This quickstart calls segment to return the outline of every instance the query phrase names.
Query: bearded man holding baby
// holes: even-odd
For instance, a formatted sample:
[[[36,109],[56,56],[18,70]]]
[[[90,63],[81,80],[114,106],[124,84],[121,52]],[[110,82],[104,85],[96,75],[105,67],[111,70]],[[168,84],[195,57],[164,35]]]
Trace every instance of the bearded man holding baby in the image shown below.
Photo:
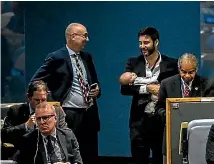
[[[130,129],[131,151],[133,159],[135,164],[149,164],[150,148],[152,151],[152,164],[162,164],[162,142],[163,138],[164,124],[156,114],[155,116],[155,106],[157,101],[157,97],[159,90],[160,84],[162,80],[178,73],[177,60],[168,57],[161,54],[158,49],[159,41],[159,34],[158,30],[153,27],[147,27],[140,30],[138,34],[139,44],[139,48],[141,53],[140,56],[134,57],[129,59],[126,65],[125,72],[130,72],[120,78],[121,90],[122,95],[133,96],[130,115],[130,120],[129,125]],[[124,81],[124,76],[130,78],[131,83]],[[134,82],[136,80],[139,82]]]

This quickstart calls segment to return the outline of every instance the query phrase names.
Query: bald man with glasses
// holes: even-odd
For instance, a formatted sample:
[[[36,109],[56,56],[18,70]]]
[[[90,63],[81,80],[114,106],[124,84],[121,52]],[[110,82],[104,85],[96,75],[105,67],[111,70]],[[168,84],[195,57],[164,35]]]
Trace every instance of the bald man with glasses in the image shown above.
[[[80,150],[83,160],[84,164],[98,164],[98,132],[100,129],[100,123],[97,103],[96,99],[100,97],[101,93],[101,89],[100,89],[97,75],[91,54],[83,51],[84,48],[88,41],[89,41],[88,32],[85,26],[79,23],[71,23],[66,27],[65,33],[66,45],[60,49],[50,53],[45,60],[42,66],[40,67],[30,81],[32,82],[36,80],[43,80],[47,84],[52,96],[53,100],[60,102],[66,114],[66,120],[68,127],[72,129],[76,136],[78,140],[80,146]]]

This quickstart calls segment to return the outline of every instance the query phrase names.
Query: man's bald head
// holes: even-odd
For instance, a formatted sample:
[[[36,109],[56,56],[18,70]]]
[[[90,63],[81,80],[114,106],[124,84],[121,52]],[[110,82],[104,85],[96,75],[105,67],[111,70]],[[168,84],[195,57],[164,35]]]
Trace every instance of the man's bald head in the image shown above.
[[[66,43],[68,47],[76,53],[78,53],[82,50],[83,50],[85,45],[88,40],[89,42],[88,33],[86,27],[79,23],[72,23],[68,25],[65,31]]]
[[[65,38],[66,36],[66,39],[69,34],[78,33],[81,28],[87,29],[84,27],[86,26],[81,25],[83,24],[77,23],[72,23],[68,25],[65,31]]]

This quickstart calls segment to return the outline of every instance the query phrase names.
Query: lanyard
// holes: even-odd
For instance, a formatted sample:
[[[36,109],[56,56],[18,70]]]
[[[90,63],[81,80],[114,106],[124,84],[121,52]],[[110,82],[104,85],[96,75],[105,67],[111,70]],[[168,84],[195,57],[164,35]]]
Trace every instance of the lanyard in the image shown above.
[[[155,62],[151,69],[151,71],[152,73],[156,65],[160,58],[160,55],[158,55],[158,57]]]

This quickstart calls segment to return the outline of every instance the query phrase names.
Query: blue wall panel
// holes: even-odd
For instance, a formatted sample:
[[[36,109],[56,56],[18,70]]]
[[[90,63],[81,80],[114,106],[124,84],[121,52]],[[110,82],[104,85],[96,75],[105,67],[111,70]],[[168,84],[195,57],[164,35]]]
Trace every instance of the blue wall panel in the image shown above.
[[[120,87],[117,79],[124,70],[126,62],[129,57],[139,55],[137,33],[142,27],[149,26],[155,26],[160,32],[160,50],[162,53],[175,58],[186,52],[193,52],[200,56],[200,6],[199,2],[30,2],[26,11],[25,21],[26,45],[26,70],[27,84],[35,72],[43,62],[48,53],[60,48],[65,45],[64,32],[67,25],[72,22],[78,22],[84,24],[88,30],[90,40],[85,49],[93,54],[94,62],[95,63],[102,89],[102,98],[98,99],[101,123],[101,130],[99,134],[99,154],[106,156],[130,156],[129,134],[128,123],[131,98],[120,95]]]

